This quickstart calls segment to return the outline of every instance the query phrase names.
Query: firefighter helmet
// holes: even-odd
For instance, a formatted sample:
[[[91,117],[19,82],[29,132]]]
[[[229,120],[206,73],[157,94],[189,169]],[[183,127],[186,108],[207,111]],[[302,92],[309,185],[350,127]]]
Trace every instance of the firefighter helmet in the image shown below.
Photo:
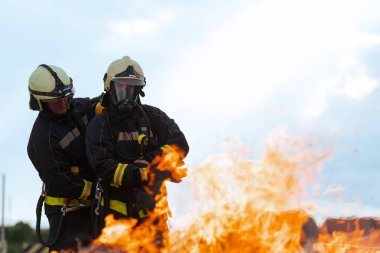
[[[63,97],[72,97],[75,91],[73,85],[72,80],[66,73],[62,68],[55,66],[51,65],[41,64],[34,71],[31,75],[29,79],[29,87],[30,99],[29,103],[30,109],[34,110],[43,111],[43,107],[41,102],[47,102],[50,100]]]
[[[140,65],[135,61],[128,56],[125,56],[120,59],[116,60],[110,64],[104,76],[104,91],[110,91],[111,82],[115,82],[119,81],[123,82],[127,82],[131,85],[137,86],[141,86],[141,87],[145,86],[146,82],[143,71]]]

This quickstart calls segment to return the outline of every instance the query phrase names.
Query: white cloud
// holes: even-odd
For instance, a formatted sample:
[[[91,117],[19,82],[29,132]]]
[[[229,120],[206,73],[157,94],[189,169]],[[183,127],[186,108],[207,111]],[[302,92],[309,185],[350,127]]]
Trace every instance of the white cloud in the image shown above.
[[[162,13],[155,19],[150,19],[138,18],[130,20],[119,20],[110,22],[107,27],[110,32],[115,36],[120,37],[126,39],[131,37],[128,36],[133,36],[137,35],[137,36],[150,34],[155,33],[169,22],[171,18],[169,13]]]
[[[372,79],[365,75],[361,75],[363,76],[357,76],[349,78],[346,82],[346,84],[344,88],[344,94],[345,94],[350,97],[356,99],[362,99],[369,95],[370,94],[377,88],[378,84],[378,80],[376,80]]]
[[[368,75],[366,65],[358,60],[355,54],[358,49],[364,45],[360,44],[352,47],[351,51],[337,55],[335,60],[336,62],[333,73],[328,73],[324,76],[322,76],[322,80],[310,80],[312,86],[310,87],[313,91],[300,102],[302,102],[302,106],[300,110],[301,119],[308,122],[313,122],[321,117],[333,102],[333,99],[337,96],[344,96],[356,100],[363,100],[377,89],[379,84],[379,80],[373,78]]]
[[[133,48],[140,48],[145,42],[154,43],[154,39],[158,39],[160,33],[172,20],[173,16],[173,12],[168,9],[163,10],[157,10],[154,16],[146,17],[140,17],[140,16],[132,18],[111,20],[106,26],[107,32],[104,40],[100,42],[100,48],[106,51],[124,51],[127,47],[129,52]]]
[[[344,89],[337,90],[342,94],[354,99],[362,99],[370,94],[377,88],[378,84],[378,80],[373,79],[368,76],[367,71],[365,66],[360,62],[352,55],[342,56],[342,66],[341,73],[337,77],[336,83]],[[380,45],[380,40],[376,42]],[[373,43],[373,41],[365,41],[368,42]]]
[[[369,34],[358,30],[357,26],[365,10],[358,11],[358,1],[316,1],[306,2],[298,0],[291,1],[268,1],[254,4],[236,16],[232,16],[210,33],[208,37],[183,54],[179,56],[165,82],[172,86],[167,90],[173,90],[171,105],[186,104],[194,111],[205,112],[203,104],[208,103],[208,111],[226,120],[249,114],[266,106],[273,101],[281,101],[285,104],[289,103],[289,98],[281,95],[285,92],[290,91],[297,95],[290,103],[295,103],[293,114],[299,115],[299,119],[308,122],[320,118],[332,102],[334,96],[347,96],[354,99],[363,99],[374,91],[378,85],[378,81],[369,76],[366,65],[358,60],[358,52],[365,47],[380,44],[380,36]],[[351,57],[352,62],[346,62],[347,56]]]

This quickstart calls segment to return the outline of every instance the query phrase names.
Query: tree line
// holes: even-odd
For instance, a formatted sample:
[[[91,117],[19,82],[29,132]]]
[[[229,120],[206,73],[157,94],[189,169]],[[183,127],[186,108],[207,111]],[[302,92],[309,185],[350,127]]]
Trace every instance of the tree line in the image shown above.
[[[8,253],[16,253],[23,252],[23,250],[27,245],[39,242],[34,229],[27,223],[21,221],[14,224],[16,225],[10,226],[6,226],[5,231],[5,237],[6,237]],[[48,229],[41,229],[41,233],[44,239],[48,237]]]

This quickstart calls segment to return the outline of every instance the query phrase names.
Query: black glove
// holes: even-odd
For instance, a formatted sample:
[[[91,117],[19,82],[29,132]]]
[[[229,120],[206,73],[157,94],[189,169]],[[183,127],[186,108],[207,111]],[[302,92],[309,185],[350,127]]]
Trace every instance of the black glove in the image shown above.
[[[172,179],[172,172],[170,171],[164,171],[157,169],[157,165],[155,164],[151,164],[146,160],[135,160],[133,164],[134,165],[139,168],[140,172],[141,180],[142,183],[147,182],[149,186],[157,182],[160,186],[164,180],[168,179]]]
[[[150,165],[149,169],[148,178],[148,182],[144,183],[142,188],[140,188],[137,192],[136,198],[137,202],[141,205],[142,209],[151,211],[153,210],[155,206],[157,201],[156,196],[160,194],[162,194],[161,191],[161,187],[165,180],[171,178],[171,172],[169,171],[161,171],[157,169],[155,165]]]
[[[155,157],[159,156],[159,158],[162,154],[162,150],[158,150],[151,152],[145,155],[144,158],[144,159],[150,163],[152,163]]]
[[[125,170],[122,181],[122,185],[127,187],[128,188],[136,188],[141,186],[144,181],[144,176],[146,175],[142,175],[142,171],[145,169],[135,164],[128,164],[127,168]]]

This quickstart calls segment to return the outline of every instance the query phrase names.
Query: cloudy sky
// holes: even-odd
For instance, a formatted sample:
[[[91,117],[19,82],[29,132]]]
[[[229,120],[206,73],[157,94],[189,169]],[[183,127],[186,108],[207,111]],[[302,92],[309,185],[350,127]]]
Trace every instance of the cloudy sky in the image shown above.
[[[20,220],[34,223],[35,206],[41,186],[38,176],[27,156],[26,147],[31,129],[37,113],[29,110],[27,85],[29,76],[38,65],[44,63],[60,66],[73,78],[77,97],[95,97],[103,91],[102,78],[110,62],[128,54],[142,65],[147,78],[146,97],[142,102],[159,107],[177,122],[188,138],[191,149],[186,161],[190,170],[219,150],[220,142],[234,137],[250,150],[252,158],[259,159],[264,150],[268,137],[275,130],[280,128],[295,136],[304,136],[333,154],[324,165],[320,178],[320,188],[315,200],[323,207],[320,216],[337,215],[380,215],[380,152],[378,147],[380,140],[380,94],[379,90],[380,70],[380,20],[378,13],[380,2],[375,0],[309,0],[218,1],[214,0],[172,1],[133,0],[87,1],[50,1],[46,0],[26,1],[0,0],[1,90],[0,173],[6,174],[6,222],[10,224]],[[173,199],[186,197],[188,183],[171,187]]]

